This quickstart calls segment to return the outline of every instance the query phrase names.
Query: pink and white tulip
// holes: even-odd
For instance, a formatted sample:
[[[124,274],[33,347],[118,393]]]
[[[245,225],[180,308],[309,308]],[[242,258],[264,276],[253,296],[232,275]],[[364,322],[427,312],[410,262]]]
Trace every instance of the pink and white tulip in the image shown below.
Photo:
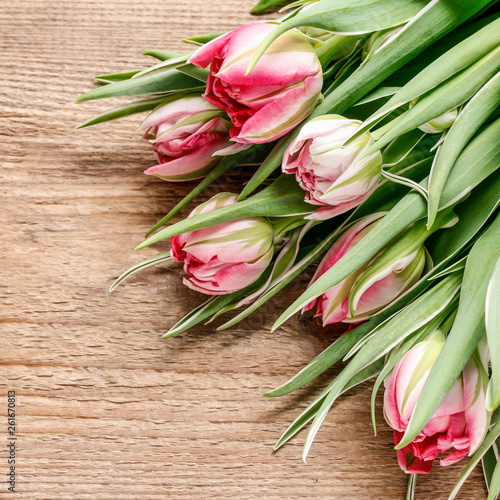
[[[264,22],[254,22],[236,29],[208,43],[196,51],[188,62],[200,67],[211,66],[204,97],[213,104],[226,111],[232,121],[231,136],[235,142],[250,144],[267,143],[285,135],[310,114],[317,103],[320,95],[323,80],[321,65],[315,51],[302,35],[292,30],[282,35],[272,43],[250,73],[246,74],[250,62],[256,49],[264,39],[277,25]]]
[[[155,147],[155,151],[159,164],[144,171],[148,175],[152,175],[168,181],[182,181],[196,179],[205,176],[221,160],[214,154],[230,145],[229,133],[230,123],[224,112],[198,95],[190,95],[174,100],[170,100],[153,111],[145,120],[139,129],[144,132],[144,138]]]
[[[369,273],[370,268],[377,265],[377,256],[355,272],[311,302],[304,308],[304,312],[317,306],[316,315],[322,317],[324,326],[330,324],[341,322],[348,323],[359,323],[369,318],[380,311],[391,303],[418,281],[425,267],[427,258],[425,249],[421,247],[417,252],[404,256],[377,270],[377,274]],[[363,218],[346,231],[334,244],[322,260],[312,280],[314,282],[335,264],[355,246],[378,222],[383,213],[377,213]]]
[[[482,442],[488,429],[491,415],[485,408],[485,393],[488,382],[484,361],[475,353],[434,414],[417,438],[409,445],[397,451],[399,465],[406,473],[423,474],[430,472],[434,460],[446,453],[439,461],[440,465],[444,466],[457,462],[465,456],[473,454]],[[386,420],[394,430],[395,443],[398,444],[402,439],[422,390],[432,368],[445,342],[445,335],[439,330],[435,330],[426,340],[415,345],[397,364],[389,376],[385,379],[384,412]]]
[[[257,280],[268,266],[274,253],[274,237],[273,226],[267,219],[260,217],[249,217],[182,234],[172,238],[171,257],[178,262],[183,262],[186,275],[183,283],[192,289],[210,295],[224,295],[243,289]],[[189,217],[231,205],[236,202],[237,195],[229,193],[219,193],[195,209]]]
[[[299,134],[293,141],[285,152],[282,165],[283,173],[294,174],[301,187],[306,191],[305,201],[320,207],[307,218],[321,220],[330,218],[343,213],[360,204],[375,190],[379,182],[382,164],[382,157],[379,151],[366,157],[366,150],[375,142],[368,131],[346,147],[344,142],[355,132],[362,122],[348,119],[338,115],[325,115],[311,120],[302,127]]]

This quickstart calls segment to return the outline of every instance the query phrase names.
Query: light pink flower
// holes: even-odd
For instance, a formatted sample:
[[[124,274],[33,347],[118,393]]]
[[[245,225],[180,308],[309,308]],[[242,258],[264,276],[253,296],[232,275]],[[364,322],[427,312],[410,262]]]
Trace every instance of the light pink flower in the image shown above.
[[[156,156],[159,164],[144,171],[148,175],[153,175],[168,181],[180,181],[196,179],[205,176],[221,159],[217,157],[213,157],[214,153],[227,147],[231,144],[229,137],[230,122],[224,112],[214,106],[198,95],[188,95],[181,98],[170,100],[153,111],[145,120],[139,129],[144,132],[144,138],[155,147]]]
[[[196,51],[189,62],[197,66],[204,67],[211,66],[204,98],[227,112],[233,124],[230,133],[234,141],[253,144],[270,142],[284,135],[309,115],[317,103],[322,85],[322,70],[318,57],[311,46],[303,36],[292,30],[282,35],[273,42],[250,73],[246,74],[250,62],[257,47],[276,26],[265,22],[254,22],[236,29],[208,43]]]
[[[434,460],[444,453],[449,454],[440,458],[440,465],[446,466],[458,461],[467,455],[471,455],[479,447],[489,427],[490,416],[485,407],[485,393],[488,381],[483,361],[477,351],[467,364],[439,407],[419,435],[407,446],[397,451],[399,465],[405,472],[421,474],[430,472]],[[435,362],[445,343],[445,335],[439,330],[435,330],[426,340],[415,345],[397,364],[389,376],[385,379],[384,412],[386,420],[394,430],[395,443],[398,444],[402,439],[424,385]]]
[[[282,165],[283,173],[294,174],[301,187],[306,191],[305,201],[320,207],[307,218],[322,220],[341,214],[360,204],[376,189],[381,174],[382,160],[380,151],[366,156],[366,151],[375,142],[368,131],[345,147],[345,142],[357,129],[362,122],[348,119],[338,115],[325,115],[311,120],[302,127],[299,134],[292,142],[284,154]]]
[[[175,261],[184,263],[185,278],[184,283],[190,288],[209,295],[224,295],[243,289],[258,279],[269,264],[274,252],[274,239],[273,226],[267,219],[259,217],[249,217],[182,234],[172,238],[171,256]],[[189,217],[221,208],[235,203],[238,196],[230,193],[219,193],[195,209]]]
[[[419,279],[426,264],[426,253],[422,246],[418,251],[381,267],[375,274],[369,272],[371,266],[377,266],[377,256],[355,272],[311,302],[304,308],[304,312],[317,306],[316,315],[322,317],[324,325],[340,322],[351,323],[358,323],[367,319],[381,310],[392,302],[413,285]],[[322,260],[312,280],[313,283],[345,255],[376,225],[383,213],[378,213],[363,218],[346,231],[334,244]]]

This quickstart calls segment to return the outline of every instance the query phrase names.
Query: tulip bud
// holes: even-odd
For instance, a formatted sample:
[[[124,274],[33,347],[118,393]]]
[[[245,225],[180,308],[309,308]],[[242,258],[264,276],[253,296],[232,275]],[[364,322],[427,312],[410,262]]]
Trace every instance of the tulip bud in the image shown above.
[[[197,66],[204,67],[211,66],[204,97],[210,102],[227,112],[233,125],[230,131],[232,139],[237,142],[255,144],[271,142],[287,133],[310,114],[318,101],[322,86],[322,71],[320,62],[314,50],[304,37],[294,30],[288,31],[273,42],[250,73],[246,73],[253,55],[260,44],[276,26],[265,22],[254,22],[236,29],[208,43],[196,51],[189,62]]]
[[[171,253],[173,260],[184,263],[184,269],[186,276],[183,283],[190,288],[209,295],[224,295],[243,289],[257,280],[270,263],[274,252],[273,240],[274,236],[272,224],[266,219],[261,217],[249,217],[190,232],[173,237]],[[189,217],[209,212],[235,203],[238,196],[230,193],[219,193],[192,211]]]
[[[453,125],[458,115],[458,111],[456,107],[437,117],[418,127],[422,132],[429,134],[435,134],[440,133],[449,128]],[[415,99],[410,102],[410,109],[414,106],[418,99]]]
[[[298,135],[285,152],[282,166],[283,172],[295,175],[300,186],[307,192],[305,201],[321,207],[307,218],[322,220],[341,214],[358,205],[367,198],[377,187],[381,173],[382,157],[379,151],[365,157],[367,149],[375,142],[368,131],[347,146],[342,145],[355,132],[361,123],[357,120],[351,120],[338,115],[325,115],[311,120],[302,127]]]
[[[441,454],[450,453],[446,456],[440,459],[440,465],[448,465],[458,461],[468,454],[473,454],[483,440],[489,426],[490,416],[485,407],[485,395],[488,379],[483,363],[476,351],[465,367],[463,372],[455,382],[439,407],[419,435],[407,446],[397,451],[399,465],[406,473],[421,474],[430,472],[434,460]],[[415,345],[397,364],[389,376],[385,379],[384,410],[385,418],[394,431],[395,444],[399,443],[403,437],[425,383],[436,360],[445,343],[445,333],[438,328],[426,340]]]
[[[304,312],[317,305],[317,311],[316,316],[322,316],[324,325],[340,322],[353,323],[364,321],[390,304],[418,281],[425,267],[427,259],[427,254],[424,247],[420,247],[417,251],[385,264],[381,268],[377,265],[382,252],[369,262],[306,306]],[[334,244],[322,260],[312,280],[314,282],[346,254],[378,223],[378,219],[385,214],[379,213],[363,218],[346,231]]]
[[[168,100],[149,115],[138,129],[144,131],[144,139],[154,146],[159,164],[146,170],[146,175],[152,175],[168,181],[180,181],[196,179],[205,176],[220,160],[212,155],[230,145],[229,133],[230,123],[224,112],[198,95],[188,95],[175,100]]]

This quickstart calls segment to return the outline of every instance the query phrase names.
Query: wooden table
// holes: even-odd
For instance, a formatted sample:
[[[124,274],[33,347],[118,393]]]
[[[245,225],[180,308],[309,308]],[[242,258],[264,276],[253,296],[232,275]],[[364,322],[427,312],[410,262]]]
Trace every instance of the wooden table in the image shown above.
[[[132,250],[150,226],[190,189],[188,185],[172,185],[141,174],[154,160],[149,146],[138,139],[138,117],[75,132],[75,126],[114,103],[99,101],[74,105],[75,97],[92,87],[91,75],[149,65],[141,51],[151,48],[186,50],[181,38],[192,34],[226,30],[251,20],[252,0],[228,1],[90,0],[14,0],[0,4],[1,54],[0,98],[1,164],[1,322],[1,433],[4,444],[7,437],[7,390],[16,390],[16,491],[21,499],[263,498],[404,499],[406,478],[396,463],[391,433],[383,419],[379,400],[379,435],[374,438],[370,423],[369,406],[370,384],[365,384],[337,403],[317,437],[306,466],[300,460],[304,432],[275,454],[271,448],[284,429],[336,372],[331,372],[309,387],[282,399],[265,399],[262,393],[283,383],[330,343],[336,331],[322,328],[310,317],[295,317],[273,335],[268,332],[274,318],[300,290],[287,291],[237,327],[218,333],[213,325],[198,327],[172,340],[161,340],[160,335],[202,298],[181,285],[181,269],[175,265],[147,270],[109,296],[107,287],[128,266],[167,247],[149,248],[139,255]],[[418,481],[418,499],[445,499],[465,464],[444,470],[436,467],[432,474]],[[486,498],[480,467],[464,488],[460,498]],[[0,446],[1,498],[7,498],[7,447]],[[207,191],[239,189],[236,180],[226,179],[225,184]]]

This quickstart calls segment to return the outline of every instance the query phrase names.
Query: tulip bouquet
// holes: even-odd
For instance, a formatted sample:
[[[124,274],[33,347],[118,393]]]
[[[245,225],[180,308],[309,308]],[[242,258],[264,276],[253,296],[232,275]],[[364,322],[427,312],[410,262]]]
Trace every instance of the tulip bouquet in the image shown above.
[[[471,471],[481,460],[491,500],[498,497],[500,486],[497,440],[500,436],[500,150],[500,16],[495,0],[303,0],[292,3],[278,21],[249,23],[228,33],[211,33],[186,39],[197,48],[183,55],[161,50],[146,52],[160,61],[147,69],[95,77],[102,85],[84,94],[78,101],[121,96],[145,96],[88,120],[82,127],[150,110],[140,129],[155,151],[158,164],[145,171],[167,181],[201,180],[199,184],[150,230],[138,249],[169,239],[172,250],[137,264],[117,279],[111,290],[136,271],[172,260],[184,264],[185,285],[210,297],[172,327],[165,337],[171,337],[222,314],[234,313],[219,329],[228,328],[243,320],[315,263],[320,262],[310,284],[273,325],[273,331],[294,314],[314,310],[325,325],[345,322],[347,331],[289,381],[265,396],[278,397],[304,386],[340,360],[348,361],[343,370],[293,422],[276,444],[277,449],[310,423],[303,454],[304,461],[319,429],[337,397],[356,385],[375,377],[371,406],[374,417],[376,395],[384,383],[384,415],[394,434],[399,466],[409,475],[408,498],[414,498],[416,475],[428,473],[437,458],[442,466],[471,457],[449,498],[453,498]],[[240,193],[220,193],[194,208],[185,220],[163,227],[210,184],[237,164],[256,171]],[[253,9],[256,14],[283,1],[263,0]]]

